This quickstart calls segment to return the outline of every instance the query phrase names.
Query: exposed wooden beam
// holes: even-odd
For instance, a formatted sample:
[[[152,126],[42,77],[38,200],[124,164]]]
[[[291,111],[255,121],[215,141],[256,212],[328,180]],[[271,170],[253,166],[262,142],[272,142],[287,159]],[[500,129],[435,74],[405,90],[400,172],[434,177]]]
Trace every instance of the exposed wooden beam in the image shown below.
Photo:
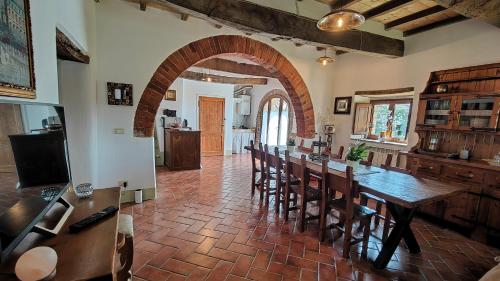
[[[61,31],[58,29],[56,29],[56,41],[57,57],[62,60],[66,60],[71,61],[82,63],[89,64],[91,58],[83,52],[79,47]]]
[[[316,46],[331,47],[345,51],[368,54],[368,53],[392,57],[399,57],[404,55],[404,41],[387,37],[380,35],[358,30],[354,30],[336,33],[331,33],[319,30],[316,25],[317,20],[300,16],[285,11],[274,9],[243,0],[220,0],[216,1],[208,0],[151,0],[158,4],[174,7],[184,13],[213,22],[220,23],[243,31],[262,35],[270,38],[277,37],[281,39],[289,39],[295,42]]]
[[[276,78],[277,76],[271,73],[263,67],[259,65],[240,63],[234,61],[218,58],[214,58],[202,62],[195,65],[197,67],[214,70],[232,73],[247,75],[258,76],[262,76],[267,77]]]
[[[356,91],[355,94],[356,95],[362,96],[369,95],[382,95],[395,94],[406,93],[414,91],[414,87],[408,87],[404,88],[400,88],[383,90],[360,91]]]
[[[362,0],[316,0],[316,1],[327,4],[328,5],[333,8],[346,7],[361,1]]]
[[[403,36],[410,36],[419,33],[423,32],[436,28],[451,24],[462,21],[468,19],[468,18],[461,15],[457,15],[457,16],[449,18],[426,25],[414,29],[408,30],[403,32]]]
[[[147,6],[146,2],[143,2],[143,1],[139,3],[140,7],[141,12],[142,11],[146,11],[146,6]]]
[[[496,26],[500,28],[500,0],[438,0],[432,0],[438,4],[451,9],[456,12],[464,16],[471,18],[475,18],[486,22]]]
[[[210,77],[211,81],[209,82],[218,83],[228,84],[241,85],[266,85],[269,79],[265,78],[242,78],[223,76],[202,73],[189,71],[185,71],[178,77],[186,79],[200,81],[206,81],[206,78]]]
[[[386,30],[418,19],[424,17],[444,11],[447,9],[441,6],[437,5],[433,7],[432,7],[404,17],[397,19],[386,24],[385,23],[385,28]]]
[[[181,14],[181,20],[183,21],[187,21],[189,17],[189,15],[187,14]]]
[[[366,20],[367,19],[368,19],[376,17],[390,12],[398,9],[413,2],[413,0],[392,0],[390,1],[385,3],[367,11],[363,14]]]

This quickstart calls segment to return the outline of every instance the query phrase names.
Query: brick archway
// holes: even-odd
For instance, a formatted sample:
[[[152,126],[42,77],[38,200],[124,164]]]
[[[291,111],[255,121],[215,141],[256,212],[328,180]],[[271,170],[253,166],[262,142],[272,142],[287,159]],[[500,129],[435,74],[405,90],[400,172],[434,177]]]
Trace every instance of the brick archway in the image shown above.
[[[246,37],[233,35],[221,35],[206,38],[195,41],[179,49],[167,57],[157,69],[143,92],[136,111],[134,121],[134,137],[148,137],[152,136],[157,111],[166,91],[179,75],[189,67],[204,60],[224,54],[235,54],[258,63],[269,71],[275,74],[287,92],[293,107],[296,119],[298,137],[313,137],[315,132],[314,117],[314,112],[308,89],[299,73],[289,61],[280,53],[272,47],[263,43]]]

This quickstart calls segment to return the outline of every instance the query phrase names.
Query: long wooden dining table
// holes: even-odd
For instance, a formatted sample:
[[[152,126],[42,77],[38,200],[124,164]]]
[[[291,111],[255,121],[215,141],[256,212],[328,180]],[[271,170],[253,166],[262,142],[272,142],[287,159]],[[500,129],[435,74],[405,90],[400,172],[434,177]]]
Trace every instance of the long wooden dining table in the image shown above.
[[[449,184],[408,174],[388,170],[373,166],[360,165],[354,172],[354,179],[358,187],[360,192],[365,192],[376,196],[385,200],[388,209],[396,222],[388,238],[383,243],[382,249],[374,262],[374,267],[378,269],[382,269],[386,267],[394,253],[401,240],[403,239],[410,253],[416,254],[421,251],[419,245],[411,228],[411,222],[414,217],[417,210],[420,206],[432,203],[468,191],[469,187],[456,184]],[[321,173],[322,169],[322,165],[320,161],[314,161],[309,158],[307,153],[296,151],[290,153],[290,158],[292,162],[300,163],[301,155],[307,155],[307,167],[312,171]],[[347,164],[341,160],[330,160],[328,163],[329,173],[334,173],[345,172]],[[285,146],[277,146],[280,152],[280,156],[284,159]],[[274,154],[274,146],[269,146],[269,153]],[[250,150],[250,146],[246,146],[246,150]]]

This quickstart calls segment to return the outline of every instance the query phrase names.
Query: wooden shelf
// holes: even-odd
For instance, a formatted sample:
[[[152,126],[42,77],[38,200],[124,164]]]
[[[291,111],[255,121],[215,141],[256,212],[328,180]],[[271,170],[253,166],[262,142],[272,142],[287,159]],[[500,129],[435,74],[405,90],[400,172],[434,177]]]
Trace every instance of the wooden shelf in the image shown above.
[[[486,92],[466,92],[438,93],[430,93],[422,92],[421,94],[421,98],[431,98],[450,97],[460,95],[469,95],[488,96],[495,96],[500,94],[500,91],[488,91]]]
[[[449,80],[433,81],[430,83],[434,85],[439,84],[455,83],[482,80],[500,79],[500,76],[479,76],[481,77],[476,77],[464,79]]]

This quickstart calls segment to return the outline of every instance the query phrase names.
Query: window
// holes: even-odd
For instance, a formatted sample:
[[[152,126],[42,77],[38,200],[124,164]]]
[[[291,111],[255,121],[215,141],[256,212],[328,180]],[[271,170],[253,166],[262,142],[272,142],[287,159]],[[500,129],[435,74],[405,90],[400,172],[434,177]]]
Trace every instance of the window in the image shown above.
[[[381,100],[371,101],[372,112],[370,120],[368,138],[377,139],[383,135],[385,136],[386,140],[397,142],[406,142],[407,140],[409,124],[411,113],[412,100]]]
[[[260,142],[264,144],[273,145],[286,145],[286,144],[291,127],[292,114],[288,100],[284,96],[275,94],[263,100],[263,105],[259,114],[261,117],[258,125],[259,127],[257,138],[259,138],[259,132],[260,134]]]

